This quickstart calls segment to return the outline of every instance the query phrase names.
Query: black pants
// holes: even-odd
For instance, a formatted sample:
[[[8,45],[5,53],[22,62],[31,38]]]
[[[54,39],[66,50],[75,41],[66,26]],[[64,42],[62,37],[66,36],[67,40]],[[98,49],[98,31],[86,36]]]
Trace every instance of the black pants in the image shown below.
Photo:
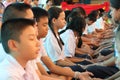
[[[100,53],[102,54],[100,55],[106,56],[112,53],[113,51],[106,48],[107,49],[103,49]]]
[[[81,67],[77,65],[73,65],[75,66],[67,66],[69,67],[74,71],[83,72],[86,70]]]
[[[111,76],[120,70],[114,66],[109,67],[103,66],[98,66],[94,65],[96,66],[91,66],[86,69],[88,71],[93,73],[94,75],[94,77],[98,78],[102,78],[103,79]]]

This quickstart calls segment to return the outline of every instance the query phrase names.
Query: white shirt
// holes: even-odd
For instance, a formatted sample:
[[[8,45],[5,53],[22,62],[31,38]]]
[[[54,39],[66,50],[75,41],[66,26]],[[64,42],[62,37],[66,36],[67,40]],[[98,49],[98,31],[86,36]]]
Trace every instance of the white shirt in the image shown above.
[[[0,43],[0,62],[5,58],[6,54],[6,53],[3,48],[2,43]]]
[[[96,26],[95,21],[94,23],[88,26],[87,30],[88,34],[90,34],[95,31]]]
[[[46,4],[46,1],[48,0],[39,0],[39,2],[37,3],[42,4]]]
[[[83,34],[88,34],[87,28],[88,30],[88,25],[87,23],[84,31]]]
[[[64,43],[64,48],[65,56],[68,57],[73,57],[75,54],[76,43],[76,39],[74,34],[72,30],[69,29],[67,30],[63,33],[60,35]]]
[[[59,33],[60,32],[66,29],[67,25],[67,24],[61,29],[59,29]]]
[[[43,44],[43,40],[41,39],[39,40],[41,44],[40,47],[40,51],[38,56],[36,60],[37,63],[41,62],[39,63],[43,64],[44,67],[48,72],[49,70],[46,65],[42,62],[41,58],[47,56],[48,56]]]
[[[41,45],[40,46],[40,51],[38,56],[36,60],[36,62],[41,62],[41,57],[46,56],[48,56],[43,44],[43,40],[41,39],[39,40]]]
[[[104,25],[105,27],[104,21],[102,17],[98,18],[100,19],[97,19],[96,23],[95,21],[96,27],[95,25],[96,29],[103,29],[104,31]]]
[[[11,56],[9,55],[7,55],[5,59],[0,63],[0,79],[3,80],[40,80],[34,68],[31,64],[31,63],[28,62],[25,69]],[[28,76],[25,76],[26,75]]]
[[[51,30],[48,30],[48,33],[44,41],[44,46],[46,50],[48,55],[54,63],[57,61],[62,59],[63,61],[65,57],[64,53],[64,49],[63,47],[61,51],[61,49],[57,41],[57,40]]]

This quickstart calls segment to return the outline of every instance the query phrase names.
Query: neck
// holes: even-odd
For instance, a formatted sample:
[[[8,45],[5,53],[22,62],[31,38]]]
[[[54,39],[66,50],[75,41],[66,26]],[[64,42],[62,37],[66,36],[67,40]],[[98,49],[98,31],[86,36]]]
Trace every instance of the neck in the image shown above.
[[[22,67],[25,68],[28,61],[29,60],[22,59],[24,58],[17,55],[13,55],[11,53],[11,56],[13,56]]]
[[[58,34],[58,29],[55,25],[55,27],[53,27],[54,33],[55,31],[56,37]]]

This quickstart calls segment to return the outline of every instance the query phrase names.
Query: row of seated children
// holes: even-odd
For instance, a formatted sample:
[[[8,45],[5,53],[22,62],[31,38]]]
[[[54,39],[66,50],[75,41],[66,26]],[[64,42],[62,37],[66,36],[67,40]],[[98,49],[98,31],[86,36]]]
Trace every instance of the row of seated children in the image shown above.
[[[25,70],[27,70],[28,71],[27,75],[27,79],[25,80],[39,80],[39,77],[43,80],[46,79],[45,76],[40,76],[42,75],[37,76],[35,72],[34,66],[36,64],[32,63],[31,62],[32,62],[31,60],[37,57],[39,45],[39,41],[36,38],[36,26],[34,22],[33,24],[33,20],[28,20],[33,18],[33,15],[29,6],[25,4],[21,3],[15,3],[10,5],[6,8],[6,9],[3,15],[3,26],[5,26],[7,22],[8,23],[11,24],[9,27],[13,27],[12,25],[13,25],[16,20],[16,25],[14,27],[16,30],[14,31],[13,29],[13,33],[13,34],[17,34],[15,33],[14,32],[18,32],[19,33],[20,29],[19,31],[18,26],[19,28],[23,25],[25,24],[28,25],[26,22],[31,23],[32,26],[25,26],[29,28],[22,29],[24,30],[18,35],[22,36],[21,37],[17,36],[12,38],[11,38],[7,41],[10,42],[10,45],[6,40],[6,44],[4,45],[4,37],[8,37],[6,36],[10,34],[7,32],[11,30],[11,29],[7,29],[6,33],[4,33],[5,31],[3,29],[4,27],[2,27],[1,34],[2,32],[2,43],[4,46],[4,49],[6,45],[8,45],[8,49],[5,49],[11,54],[6,55],[6,56],[2,61],[0,67],[1,65],[1,72],[3,69],[4,73],[0,74],[2,80],[10,79],[9,78],[13,80],[14,78],[14,80],[18,79],[22,80],[26,79],[22,76],[25,74],[21,74],[21,76],[19,73],[23,72],[21,71],[25,72]],[[54,72],[60,74],[60,69],[62,72],[61,71],[61,75],[63,75],[71,77],[78,78],[82,80],[88,80],[90,79],[89,75],[93,75],[91,73],[87,72],[81,73],[77,72],[73,72],[70,68],[63,68],[54,65],[54,67],[57,67],[57,69],[50,69]],[[31,44],[32,49],[28,52],[27,51],[26,49],[27,49],[31,48],[30,47],[29,42],[27,45],[25,41],[22,39],[26,39],[31,42],[31,41],[36,44],[35,45]],[[17,68],[14,64],[6,64],[6,62],[8,58],[10,58],[18,65]],[[29,63],[29,65],[33,71],[33,73],[29,72],[26,68],[26,64]],[[53,78],[47,77],[48,80],[54,80]],[[7,13],[12,10],[14,10],[15,8],[15,13],[14,11],[8,14]],[[23,48],[22,44],[20,48],[20,43],[22,43],[23,41],[24,46]],[[18,40],[20,39],[20,42],[16,40],[17,37],[18,37]],[[21,11],[21,15],[16,14],[19,13],[20,13]],[[35,34],[31,35],[31,33],[32,32]],[[17,69],[18,67],[19,66],[21,69]],[[14,16],[9,15],[12,14],[14,14]],[[28,35],[30,35],[29,37],[25,37]],[[30,55],[29,56],[29,52],[32,54]],[[35,28],[31,27],[34,26],[35,26]],[[16,47],[16,50],[13,49]],[[66,71],[65,74],[63,71]],[[6,29],[8,26],[7,24]],[[5,36],[3,35],[8,34]],[[43,36],[42,34],[41,38]],[[19,46],[16,45],[19,44]],[[35,46],[35,48],[32,47]],[[3,66],[7,65],[6,66],[6,67]],[[15,69],[17,71],[14,71]],[[13,44],[11,44],[12,43],[13,41]],[[23,27],[25,27],[24,25]],[[30,33],[29,31],[30,29]],[[27,46],[28,44],[29,46]],[[24,47],[26,46],[26,48]],[[10,53],[9,51],[10,49]],[[33,53],[31,53],[32,51]],[[26,55],[25,57],[25,53]],[[7,62],[9,63],[9,61]],[[31,61],[29,62],[27,61]],[[34,65],[30,65],[32,64]],[[16,74],[17,72],[18,74]],[[56,78],[55,80],[57,80]],[[20,7],[17,7],[18,6]],[[17,24],[18,23],[20,24]],[[25,38],[22,38],[23,37]],[[18,50],[20,51],[17,51]],[[36,55],[33,55],[34,54]],[[25,62],[22,62],[23,61]],[[12,66],[9,66],[10,65]],[[14,70],[13,69],[14,67]],[[36,76],[33,76],[34,75]]]
[[[59,21],[59,18],[58,18],[58,20],[57,20],[57,16],[51,20],[50,21],[54,22],[52,23],[52,24],[50,24],[50,22],[49,22],[49,25],[52,25],[53,26],[53,23],[54,23],[55,26],[57,26],[58,28],[56,29],[56,27],[51,30],[55,29],[55,31],[60,28],[59,27],[62,28],[63,25],[59,24],[61,19],[61,23],[63,18],[63,23],[65,24],[64,21],[63,17],[64,17],[64,13],[63,14],[62,13]],[[53,8],[50,8],[50,10],[47,12],[52,13],[58,9],[58,12],[61,11],[59,8],[53,7]],[[58,46],[61,46],[61,42],[62,40],[61,41],[59,35],[56,36],[56,40],[57,38],[59,39],[57,40],[59,45]],[[55,64],[61,65],[62,63],[60,61],[64,61],[64,60],[52,61],[55,62]],[[49,52],[50,54],[48,54],[50,57],[51,53],[53,53],[53,51],[57,50],[56,52],[60,51],[58,49],[54,49],[53,51],[51,51],[51,53]],[[53,33],[54,35],[59,34],[56,32],[55,34],[53,30]],[[57,25],[55,25],[55,23],[59,24],[58,26]],[[55,46],[53,46],[51,48],[55,48]],[[50,45],[47,44],[47,45],[49,47]],[[70,61],[66,59],[67,61],[65,62]],[[67,64],[63,65],[64,67]],[[53,15],[53,14],[49,14],[49,15]],[[47,49],[47,53],[48,53],[48,49]],[[76,34],[79,34],[76,32]],[[60,55],[61,53],[58,53]],[[72,62],[71,64],[73,64]],[[59,14],[56,14],[59,15]],[[45,38],[46,41],[46,38]],[[61,49],[62,49],[62,46]],[[54,56],[51,56],[54,57]],[[62,57],[59,57],[62,58]],[[52,38],[52,39],[54,39]],[[53,16],[52,17],[53,17]],[[59,16],[58,16],[59,17]],[[61,18],[62,18],[62,19]],[[74,19],[74,18],[73,18]],[[77,20],[77,19],[76,20]],[[79,19],[78,19],[79,20]],[[53,21],[52,21],[53,20]],[[71,22],[72,23],[72,22]],[[81,30],[82,31],[82,30]],[[49,33],[49,32],[48,32]],[[80,35],[80,34],[79,35]],[[48,36],[48,35],[47,35]],[[49,38],[48,38],[49,39]],[[54,42],[54,41],[53,41]],[[49,44],[50,44],[50,43]],[[66,45],[66,44],[65,44]],[[46,45],[45,45],[46,46]],[[59,47],[60,48],[60,47]],[[64,54],[63,54],[64,55]],[[52,59],[52,58],[51,58]],[[75,65],[75,64],[74,65]]]

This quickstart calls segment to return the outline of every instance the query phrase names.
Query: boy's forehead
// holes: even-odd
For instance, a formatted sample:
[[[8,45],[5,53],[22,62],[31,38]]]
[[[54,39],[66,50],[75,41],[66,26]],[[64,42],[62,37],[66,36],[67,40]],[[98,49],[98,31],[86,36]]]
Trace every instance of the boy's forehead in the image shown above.
[[[39,23],[40,21],[44,21],[48,20],[48,16],[44,16],[39,18]]]
[[[37,34],[35,32],[35,28],[31,25],[27,26],[22,32],[24,36],[25,35]],[[26,34],[24,34],[24,33],[25,33]]]

